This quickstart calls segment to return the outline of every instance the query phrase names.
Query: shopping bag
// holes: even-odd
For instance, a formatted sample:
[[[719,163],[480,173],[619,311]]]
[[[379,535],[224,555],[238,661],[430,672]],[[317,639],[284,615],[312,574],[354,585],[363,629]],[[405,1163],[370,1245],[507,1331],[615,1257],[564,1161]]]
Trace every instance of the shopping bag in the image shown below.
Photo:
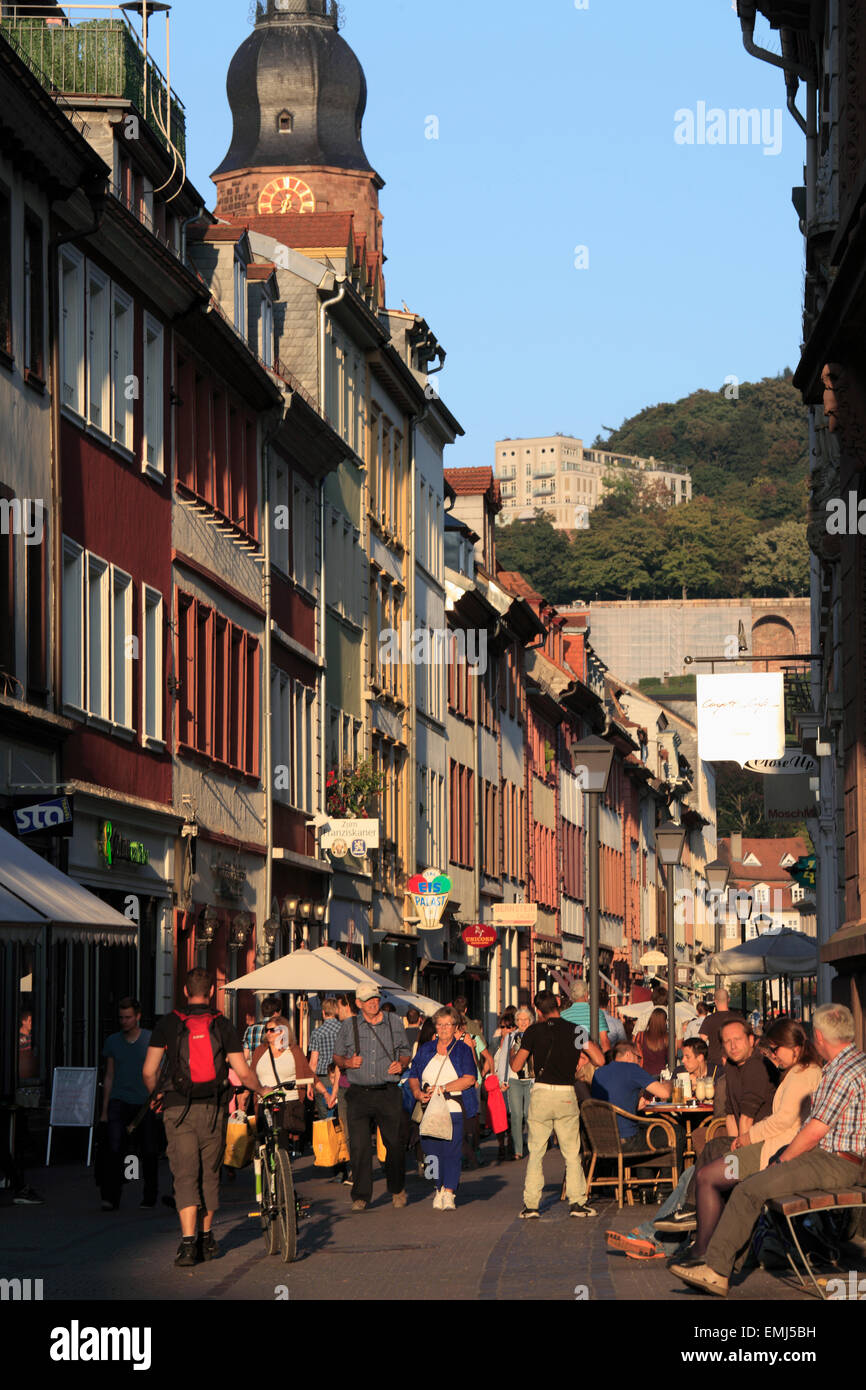
[[[254,1119],[238,1111],[229,1117],[226,1133],[226,1142],[223,1162],[225,1166],[237,1169],[245,1167],[252,1159],[255,1142]]]
[[[504,1133],[508,1127],[508,1120],[505,1100],[497,1078],[492,1075],[488,1075],[483,1082],[487,1095],[488,1109],[491,1130],[496,1135]]]
[[[383,1140],[380,1129],[377,1126],[376,1134],[377,1156],[380,1163],[384,1165],[386,1161],[387,1153],[386,1147]]]
[[[425,1112],[420,1123],[419,1132],[422,1137],[450,1141],[453,1133],[453,1128],[451,1114],[447,1102],[440,1093],[436,1093],[432,1097],[425,1108]]]
[[[349,1163],[350,1159],[350,1154],[347,1141],[342,1128],[338,1123],[335,1123],[335,1128],[338,1140],[338,1148],[335,1163]]]
[[[314,1165],[329,1168],[334,1167],[339,1161],[340,1140],[337,1133],[335,1121],[327,1119],[318,1119],[313,1122],[313,1139]]]

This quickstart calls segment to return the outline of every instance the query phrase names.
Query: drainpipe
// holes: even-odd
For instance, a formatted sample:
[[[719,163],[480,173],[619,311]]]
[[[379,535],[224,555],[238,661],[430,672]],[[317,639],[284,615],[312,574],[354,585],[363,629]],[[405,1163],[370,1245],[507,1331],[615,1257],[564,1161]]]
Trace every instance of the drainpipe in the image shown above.
[[[754,37],[757,7],[753,0],[739,0],[739,10],[743,42],[746,52],[755,58],[793,74],[804,81],[810,81],[812,74],[809,69],[795,60],[777,55],[755,44]]]
[[[319,599],[319,656],[320,664],[318,681],[320,789],[319,794],[321,815],[326,815],[326,746],[327,736],[326,713],[326,678],[325,661],[326,639],[325,544],[325,513],[324,480],[319,481],[319,522],[320,544]],[[342,301],[347,291],[348,281],[344,278],[337,293],[327,300],[321,301],[319,309],[319,399],[321,415],[327,420],[325,315],[329,309]],[[330,912],[333,896],[333,874],[328,876],[328,892],[325,917],[326,930],[330,923]],[[316,836],[321,833],[317,827]]]

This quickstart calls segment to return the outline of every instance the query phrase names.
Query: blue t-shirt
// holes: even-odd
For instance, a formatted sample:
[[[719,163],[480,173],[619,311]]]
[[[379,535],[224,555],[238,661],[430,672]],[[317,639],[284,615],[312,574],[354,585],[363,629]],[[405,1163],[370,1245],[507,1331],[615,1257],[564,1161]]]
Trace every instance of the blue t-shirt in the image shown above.
[[[143,1105],[149,1098],[141,1075],[151,1036],[150,1030],[142,1029],[134,1043],[127,1042],[121,1032],[110,1035],[104,1044],[103,1055],[114,1060],[114,1079],[111,1091],[111,1098],[139,1106]]]
[[[586,1029],[588,1035],[591,1034],[591,1019],[590,1006],[587,1000],[571,1004],[569,1008],[562,1012],[561,1017],[572,1024],[580,1026]],[[598,1033],[607,1032],[607,1021],[602,1010],[598,1009]]]
[[[652,1076],[637,1064],[628,1062],[611,1062],[597,1069],[592,1079],[591,1094],[593,1098],[608,1102],[632,1113],[636,1113],[640,1095],[650,1085],[658,1081],[658,1077]],[[621,1138],[628,1139],[639,1132],[639,1126],[633,1121],[617,1115],[617,1121]]]

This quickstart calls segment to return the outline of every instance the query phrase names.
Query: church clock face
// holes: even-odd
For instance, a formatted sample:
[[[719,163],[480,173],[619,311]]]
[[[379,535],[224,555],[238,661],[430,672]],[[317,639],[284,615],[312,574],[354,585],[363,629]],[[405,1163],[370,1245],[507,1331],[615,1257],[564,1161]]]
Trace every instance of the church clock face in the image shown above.
[[[301,180],[292,176],[281,176],[272,180],[260,191],[258,203],[259,214],[314,213],[316,208],[315,196],[309,186]]]

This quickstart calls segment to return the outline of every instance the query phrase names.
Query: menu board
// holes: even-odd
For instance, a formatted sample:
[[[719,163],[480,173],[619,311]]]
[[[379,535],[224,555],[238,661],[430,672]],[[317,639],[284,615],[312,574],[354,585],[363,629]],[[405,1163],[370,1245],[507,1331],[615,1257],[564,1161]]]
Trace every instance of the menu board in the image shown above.
[[[49,1126],[91,1128],[94,1123],[95,1104],[97,1080],[97,1068],[75,1067],[55,1068],[52,1092]]]

